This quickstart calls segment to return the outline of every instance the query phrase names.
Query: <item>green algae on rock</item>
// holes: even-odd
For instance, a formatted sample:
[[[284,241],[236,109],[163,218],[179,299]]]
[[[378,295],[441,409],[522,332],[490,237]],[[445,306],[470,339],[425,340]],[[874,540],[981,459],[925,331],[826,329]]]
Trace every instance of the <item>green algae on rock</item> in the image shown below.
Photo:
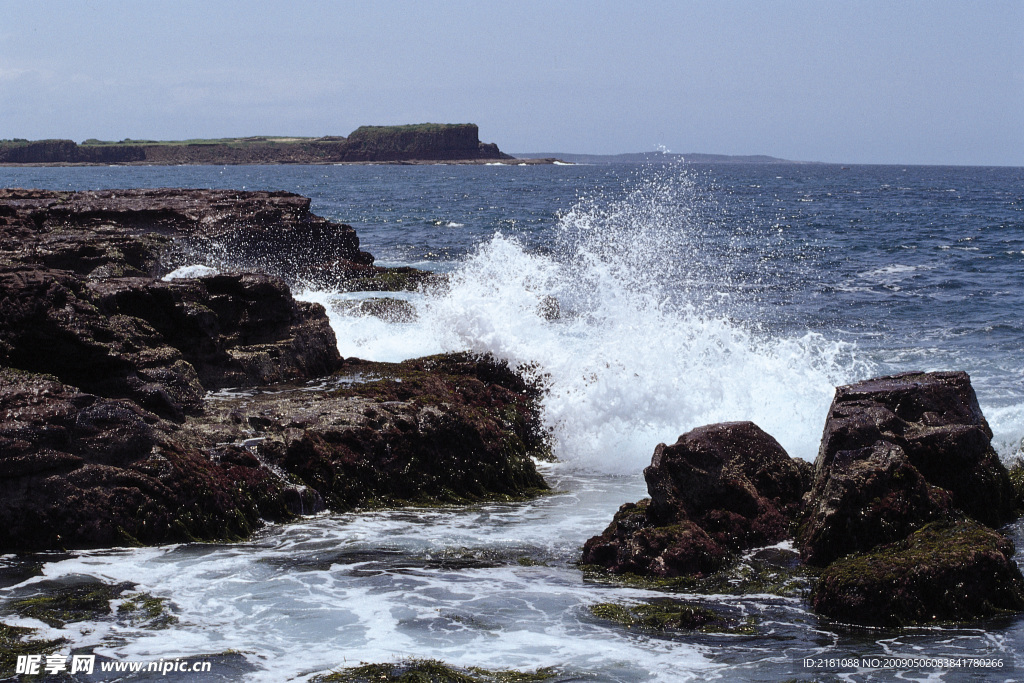
[[[881,546],[867,552],[848,555],[832,563],[822,571],[812,595],[814,610],[837,621],[888,627],[970,621],[1024,610],[1024,578],[1013,560],[1013,544],[1008,538],[970,519],[958,521],[946,520],[930,523],[899,542]]]
[[[167,612],[166,605],[168,599],[155,597],[148,593],[139,593],[127,596],[117,607],[117,614],[119,618],[126,618],[134,627],[156,630],[167,628],[178,622],[178,618]]]
[[[132,583],[107,584],[97,580],[88,580],[69,583],[41,582],[32,585],[32,589],[42,592],[41,594],[26,598],[16,599],[5,605],[3,609],[12,611],[23,617],[35,618],[54,628],[62,628],[66,623],[93,620],[111,615],[111,602],[133,587]]]
[[[7,625],[0,622],[0,676],[14,675],[18,657],[29,655],[45,655],[53,653],[66,643],[65,639],[42,640],[25,639],[36,631],[34,629]]]
[[[640,603],[601,603],[589,606],[589,610],[595,617],[631,628],[653,631],[698,631],[704,633],[721,633],[751,635],[757,632],[751,619],[741,620],[730,618],[710,608],[696,604],[675,600],[664,599]]]
[[[553,680],[557,675],[553,669],[540,669],[535,672],[523,672],[511,670],[490,670],[474,667],[463,669],[450,666],[436,660],[412,660],[396,663],[368,664],[348,668],[329,674],[317,676],[312,679],[315,683],[529,683]]]

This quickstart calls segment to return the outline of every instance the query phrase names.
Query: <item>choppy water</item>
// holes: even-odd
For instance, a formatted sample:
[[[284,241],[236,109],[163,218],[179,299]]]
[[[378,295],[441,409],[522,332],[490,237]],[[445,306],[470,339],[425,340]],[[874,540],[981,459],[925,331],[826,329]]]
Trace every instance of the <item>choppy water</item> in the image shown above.
[[[618,505],[644,495],[641,472],[656,445],[703,423],[752,418],[798,457],[813,459],[834,385],[904,369],[965,369],[970,373],[1004,459],[1019,454],[1024,433],[1024,169],[788,165],[699,167],[241,167],[0,169],[3,185],[60,189],[173,186],[292,190],[313,197],[314,212],[355,225],[364,246],[386,264],[410,264],[451,273],[446,292],[405,294],[419,314],[415,322],[395,323],[343,314],[332,302],[363,295],[309,290],[298,295],[327,304],[343,355],[392,361],[456,348],[489,351],[517,363],[535,363],[549,387],[544,408],[560,461],[547,472],[560,494],[520,505],[330,516],[268,529],[250,543],[104,551],[44,558],[43,576],[13,583],[5,593],[25,595],[37,581],[84,575],[137,582],[140,589],[169,599],[179,623],[152,633],[113,620],[69,625],[61,634],[105,657],[148,660],[228,652],[218,662],[222,679],[300,680],[339,665],[417,657],[490,668],[556,666],[565,680],[670,681],[703,678],[766,680],[811,675],[794,663],[801,657],[901,654],[1002,656],[1010,666],[1024,641],[1024,622],[1011,620],[968,629],[928,629],[894,632],[850,631],[821,622],[794,599],[703,596],[732,614],[755,617],[758,636],[656,635],[626,631],[590,616],[588,604],[653,596],[643,591],[587,583],[573,564],[584,540],[602,530]],[[553,322],[541,314],[547,296],[557,298],[561,316]],[[946,671],[947,680],[1015,676]],[[891,678],[892,670],[853,674],[854,679]],[[936,671],[906,671],[908,678],[935,677]]]

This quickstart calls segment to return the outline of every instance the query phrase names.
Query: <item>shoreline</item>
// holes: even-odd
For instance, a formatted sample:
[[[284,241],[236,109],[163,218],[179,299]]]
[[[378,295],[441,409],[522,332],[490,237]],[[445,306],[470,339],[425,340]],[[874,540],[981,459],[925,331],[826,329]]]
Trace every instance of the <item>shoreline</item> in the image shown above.
[[[179,166],[312,166],[387,165],[391,166],[446,165],[499,165],[522,166],[545,165],[577,165],[556,158],[530,159],[481,159],[428,160],[364,161],[314,161],[290,163],[286,162],[263,162],[255,161],[243,163],[235,162],[158,163],[150,161],[128,162],[28,162],[24,163],[8,162],[0,162],[0,167],[12,168],[27,167],[112,167],[116,166],[135,167]]]

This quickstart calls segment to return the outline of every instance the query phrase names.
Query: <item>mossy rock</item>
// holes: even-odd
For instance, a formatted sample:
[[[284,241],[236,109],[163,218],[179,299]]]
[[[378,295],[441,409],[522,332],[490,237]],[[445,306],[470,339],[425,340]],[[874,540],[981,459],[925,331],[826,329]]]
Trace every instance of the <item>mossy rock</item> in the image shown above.
[[[656,600],[650,602],[634,604],[616,603],[601,603],[589,606],[589,610],[596,618],[614,622],[632,629],[663,632],[680,630],[713,633],[755,634],[753,622],[748,619],[742,621],[729,618],[710,608],[688,602],[675,600]]]
[[[1024,514],[1024,458],[1018,457],[1011,464],[1008,471],[1017,511]]]
[[[124,618],[134,626],[154,630],[167,628],[172,625],[178,623],[178,618],[166,612],[166,605],[167,599],[155,597],[148,593],[139,593],[127,597],[117,608],[118,616]]]
[[[540,669],[535,672],[523,672],[512,670],[493,671],[475,667],[467,669],[454,668],[436,660],[411,660],[397,663],[366,664],[319,676],[313,678],[314,683],[525,683],[552,680],[556,675],[552,669]]]
[[[42,582],[35,584],[33,588],[44,591],[42,594],[9,602],[5,607],[21,616],[40,620],[53,628],[62,628],[66,623],[95,620],[109,616],[111,612],[110,602],[135,585],[131,583],[107,584],[92,580],[69,583],[59,582]]]
[[[655,590],[706,595],[713,594],[736,595],[764,594],[785,597],[804,597],[809,594],[813,580],[819,570],[797,563],[795,552],[768,548],[733,561],[723,569],[707,575],[687,575],[667,578],[630,573],[616,574],[598,565],[579,565],[587,581]]]
[[[873,626],[896,627],[913,625],[958,623],[1024,611],[1024,578],[1013,559],[1014,549],[1011,541],[997,532],[972,520],[943,520],[926,525],[902,541],[880,546],[870,551],[848,555],[834,562],[823,570],[812,595],[812,604],[816,612],[841,622]]]
[[[12,626],[0,622],[0,676],[8,676],[14,673],[18,656],[29,655],[45,655],[53,653],[65,643],[65,639],[45,640],[27,640],[26,637],[35,631],[34,629]]]

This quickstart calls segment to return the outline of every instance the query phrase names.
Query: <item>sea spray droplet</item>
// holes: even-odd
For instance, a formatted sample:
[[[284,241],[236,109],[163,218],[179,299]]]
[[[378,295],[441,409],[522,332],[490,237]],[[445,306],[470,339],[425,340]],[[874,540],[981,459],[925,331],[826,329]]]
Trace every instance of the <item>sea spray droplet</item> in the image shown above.
[[[776,311],[751,303],[749,283],[771,281],[771,274],[753,270],[737,251],[759,249],[767,255],[778,246],[746,225],[718,221],[716,205],[705,198],[698,183],[678,166],[642,174],[631,188],[607,198],[600,193],[584,198],[559,218],[549,248],[538,254],[514,238],[499,233],[479,246],[450,276],[446,291],[409,297],[417,311],[416,322],[401,324],[340,314],[330,306],[330,293],[305,292],[300,296],[327,304],[342,355],[393,361],[445,351],[487,352],[543,375],[548,391],[543,401],[545,423],[553,430],[556,457],[578,468],[611,473],[636,473],[649,463],[654,446],[700,425],[729,420],[752,420],[777,439],[794,456],[813,460],[835,385],[871,374],[852,346],[812,332],[796,334],[771,333]],[[557,301],[557,319],[544,314]]]
[[[727,227],[714,225],[702,219],[692,182],[684,176],[643,183],[624,198],[605,203],[588,198],[562,216],[551,255],[530,254],[518,241],[499,234],[478,248],[454,275],[445,296],[427,301],[425,314],[443,348],[489,352],[518,364],[536,363],[550,388],[544,400],[545,420],[556,438],[556,456],[576,466],[608,472],[634,472],[648,465],[654,446],[702,424],[730,420],[753,420],[773,435],[794,455],[813,460],[834,386],[864,371],[850,346],[810,333],[794,338],[759,335],[714,309],[716,298],[708,295],[727,283],[731,268],[708,245],[728,243]],[[561,316],[549,322],[539,312],[546,297],[558,299]]]

